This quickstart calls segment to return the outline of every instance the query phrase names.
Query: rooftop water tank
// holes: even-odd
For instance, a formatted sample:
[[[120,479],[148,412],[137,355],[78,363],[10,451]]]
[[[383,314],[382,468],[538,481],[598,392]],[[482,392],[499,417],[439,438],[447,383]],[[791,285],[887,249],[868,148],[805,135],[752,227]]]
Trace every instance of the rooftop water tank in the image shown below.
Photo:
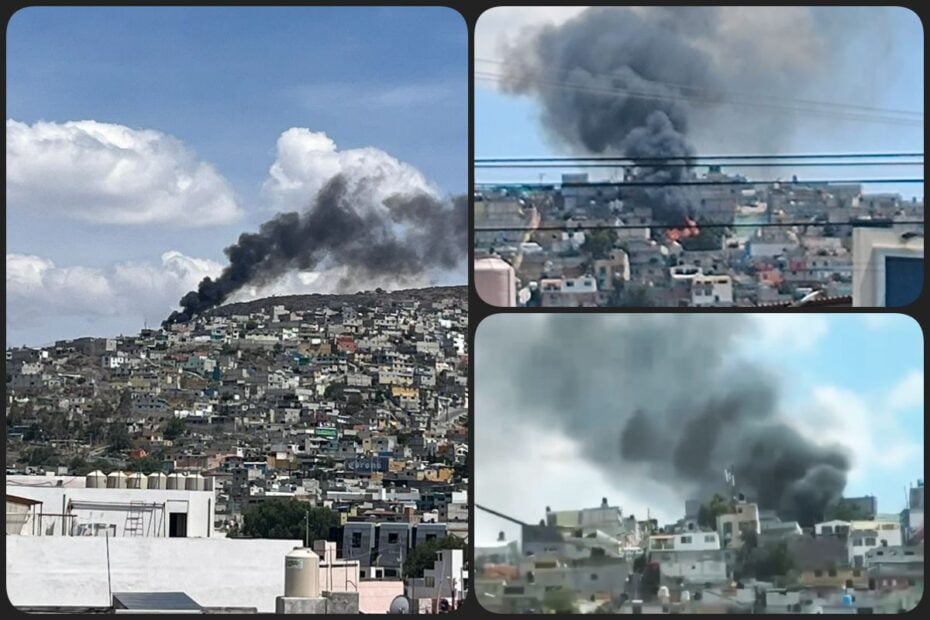
[[[203,491],[205,487],[205,483],[204,478],[202,475],[196,473],[187,477],[185,483],[185,489],[191,491]]]
[[[171,474],[167,478],[167,489],[172,490],[182,490],[186,488],[185,482],[186,474],[176,472]]]
[[[147,487],[147,478],[146,474],[139,472],[135,472],[128,476],[127,481],[127,488],[134,489],[143,489]]]
[[[167,477],[164,473],[160,472],[154,472],[148,476],[147,483],[147,489],[167,489]]]
[[[100,470],[96,470],[87,474],[85,480],[85,488],[102,488],[106,487],[107,476]]]
[[[310,549],[301,547],[296,547],[285,556],[285,597],[320,598],[320,583],[319,556]]]
[[[127,482],[127,476],[121,471],[115,471],[106,476],[106,484],[107,488],[117,488],[122,489],[126,488]]]

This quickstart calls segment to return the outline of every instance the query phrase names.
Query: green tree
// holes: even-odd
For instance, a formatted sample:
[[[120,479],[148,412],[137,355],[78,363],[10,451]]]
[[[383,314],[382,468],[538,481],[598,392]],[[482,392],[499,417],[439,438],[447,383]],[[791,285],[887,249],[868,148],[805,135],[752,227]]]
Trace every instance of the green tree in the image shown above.
[[[617,239],[617,235],[616,231],[609,229],[603,229],[588,233],[584,243],[581,248],[595,259],[607,258]]]
[[[783,579],[794,568],[795,563],[786,541],[780,541],[775,543],[771,543],[762,548],[752,549],[743,554],[740,570],[740,576],[750,576],[764,580]]]
[[[131,447],[131,438],[125,423],[118,421],[110,424],[107,430],[107,437],[108,451],[112,453],[118,452],[127,449]]]
[[[84,475],[91,471],[90,466],[82,456],[74,456],[68,463],[68,470],[71,475]]]
[[[698,524],[703,527],[715,530],[717,529],[717,516],[728,513],[731,507],[729,501],[723,496],[719,494],[715,494],[707,504],[702,504],[699,509],[698,514]]]
[[[174,417],[167,422],[163,431],[163,435],[166,440],[173,440],[185,433],[186,429],[186,424],[184,420],[180,418]]]
[[[575,603],[576,598],[571,590],[563,588],[559,588],[545,592],[543,603],[544,608],[558,614],[573,614],[578,612]]]
[[[311,544],[315,540],[328,538],[331,528],[336,527],[341,523],[338,513],[327,508],[311,506],[304,502],[287,498],[276,498],[263,501],[243,511],[242,535],[247,537],[277,539],[305,539],[308,515],[310,540],[305,542]]]
[[[37,466],[53,465],[58,463],[55,451],[51,446],[45,445],[31,447],[26,454],[26,461],[28,465]]]
[[[858,505],[845,499],[840,499],[837,503],[827,509],[826,516],[826,520],[841,520],[845,521],[862,520],[870,518]]]
[[[628,283],[620,287],[615,288],[609,300],[610,304],[617,307],[630,307],[635,308],[648,307],[652,307],[656,305],[653,293],[652,288],[646,285],[633,283]]]
[[[160,471],[162,470],[163,459],[162,459],[155,455],[148,455],[141,458],[131,460],[127,465],[127,470],[133,472],[141,472],[147,474]]]
[[[450,535],[440,539],[435,539],[419,543],[408,556],[404,563],[403,569],[405,577],[423,577],[423,571],[427,568],[432,568],[436,559],[436,553],[441,550],[448,549],[465,549],[465,544],[464,540],[458,537]]]

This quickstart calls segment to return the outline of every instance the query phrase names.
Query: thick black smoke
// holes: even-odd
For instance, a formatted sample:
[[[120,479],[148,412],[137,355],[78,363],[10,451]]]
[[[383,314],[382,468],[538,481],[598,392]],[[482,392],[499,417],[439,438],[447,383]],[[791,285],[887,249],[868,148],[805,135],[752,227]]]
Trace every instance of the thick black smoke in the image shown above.
[[[257,233],[242,233],[235,244],[224,249],[230,263],[216,279],[205,277],[196,290],[188,293],[180,300],[181,310],[171,314],[164,324],[183,321],[221,304],[242,287],[265,285],[290,271],[314,270],[323,264],[347,268],[347,274],[339,283],[339,290],[350,290],[356,280],[365,281],[377,276],[398,280],[419,275],[434,269],[450,269],[461,263],[466,254],[467,224],[467,202],[463,196],[447,204],[423,193],[393,196],[383,201],[383,208],[362,208],[348,192],[346,179],[338,174],[322,188],[306,213],[282,213],[261,225]]]
[[[850,463],[846,452],[838,446],[817,444],[798,432],[783,415],[778,395],[783,388],[770,374],[732,354],[740,338],[753,336],[748,318],[689,315],[663,316],[576,316],[563,315],[540,317],[494,317],[483,322],[477,336],[476,406],[492,416],[507,416],[511,423],[558,430],[579,442],[586,458],[603,469],[622,488],[646,494],[645,502],[654,500],[656,483],[684,498],[709,498],[713,493],[728,493],[723,470],[733,468],[738,491],[756,498],[761,507],[808,525],[822,517],[825,506],[841,497]],[[480,423],[475,448],[482,448]],[[495,457],[482,453],[486,461]]]
[[[511,92],[537,95],[542,104],[544,126],[575,150],[588,153],[611,153],[642,160],[637,181],[680,181],[690,175],[689,168],[656,167],[654,158],[682,158],[696,153],[688,139],[690,100],[697,88],[702,96],[717,87],[718,77],[712,72],[713,63],[691,35],[696,26],[683,13],[669,12],[667,20],[644,16],[634,11],[611,8],[592,8],[562,25],[546,27],[508,53],[503,87]],[[695,213],[694,192],[682,187],[640,189],[658,220],[677,224]]]
[[[505,92],[534,96],[541,104],[543,126],[558,142],[581,154],[610,154],[633,158],[638,164],[634,180],[674,182],[694,177],[688,167],[661,167],[661,163],[684,163],[680,158],[694,155],[693,136],[696,124],[712,142],[729,142],[727,150],[742,147],[753,153],[765,151],[790,133],[797,120],[760,113],[759,108],[734,108],[725,102],[747,98],[798,97],[807,85],[823,80],[812,79],[810,71],[823,69],[822,57],[829,56],[835,69],[849,41],[849,29],[831,27],[829,18],[861,29],[863,14],[819,14],[802,7],[757,9],[738,7],[593,7],[560,25],[549,25],[526,33],[503,52],[504,64],[501,86]],[[656,220],[673,225],[700,214],[700,193],[688,185],[659,188],[636,188],[626,193],[628,201],[652,207]]]

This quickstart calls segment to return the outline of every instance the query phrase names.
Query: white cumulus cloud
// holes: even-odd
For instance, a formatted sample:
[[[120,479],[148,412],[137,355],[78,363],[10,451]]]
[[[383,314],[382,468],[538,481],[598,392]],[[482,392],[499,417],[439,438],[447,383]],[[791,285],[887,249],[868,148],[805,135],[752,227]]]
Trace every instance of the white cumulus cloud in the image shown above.
[[[181,296],[196,286],[203,277],[217,275],[222,266],[211,260],[188,257],[178,251],[169,251],[162,254],[160,263],[122,262],[101,269],[81,266],[59,266],[49,259],[33,255],[7,254],[6,259],[7,326],[14,328],[55,321],[59,317],[81,317],[91,319],[103,319],[107,317],[137,316],[141,325],[143,318],[157,323],[176,307]]]
[[[39,121],[32,125],[7,119],[7,202],[10,207],[54,214],[100,224],[133,225],[167,225],[183,227],[199,227],[230,224],[238,219],[242,213],[230,184],[211,164],[197,159],[193,152],[178,139],[158,131],[88,120],[60,123]]]
[[[910,372],[891,388],[888,395],[888,405],[892,410],[896,411],[913,408],[922,408],[924,401],[924,374],[922,370],[915,369]]]
[[[306,209],[323,186],[334,177],[340,174],[346,178],[348,193],[359,198],[359,206],[372,208],[378,206],[389,196],[422,192],[436,197],[439,193],[416,168],[395,158],[382,150],[373,147],[339,150],[335,142],[324,133],[296,127],[284,131],[277,140],[276,157],[262,189],[276,211],[302,211]]]
[[[850,474],[853,479],[862,478],[869,470],[882,469],[894,469],[910,462],[921,462],[923,454],[923,438],[915,436],[914,430],[897,418],[886,399],[870,399],[854,391],[830,385],[823,385],[814,389],[811,405],[804,415],[794,419],[800,431],[813,440],[823,443],[836,443],[847,447],[853,459],[853,466]]]

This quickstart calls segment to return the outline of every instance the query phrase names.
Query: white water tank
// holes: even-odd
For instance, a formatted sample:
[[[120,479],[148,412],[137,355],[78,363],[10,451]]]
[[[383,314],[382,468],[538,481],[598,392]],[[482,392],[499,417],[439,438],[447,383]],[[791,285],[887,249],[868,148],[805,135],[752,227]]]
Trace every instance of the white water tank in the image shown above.
[[[167,478],[167,489],[172,490],[182,490],[186,488],[185,480],[186,478],[186,474],[176,472],[171,474]]]
[[[105,488],[107,479],[106,475],[101,470],[96,470],[87,474],[85,480],[85,488]]]
[[[205,481],[203,476],[197,473],[187,476],[185,483],[185,489],[191,491],[200,491],[204,490]]]
[[[148,476],[147,483],[147,489],[167,489],[167,477],[164,473],[160,472],[154,472]]]
[[[121,471],[115,471],[107,475],[106,484],[107,488],[117,488],[122,489],[126,488],[127,482],[127,476]]]
[[[146,474],[139,472],[135,472],[127,477],[127,488],[134,489],[142,489],[147,488],[147,478]]]
[[[320,581],[319,556],[310,549],[301,547],[296,547],[285,556],[285,597],[312,598],[320,598]]]

